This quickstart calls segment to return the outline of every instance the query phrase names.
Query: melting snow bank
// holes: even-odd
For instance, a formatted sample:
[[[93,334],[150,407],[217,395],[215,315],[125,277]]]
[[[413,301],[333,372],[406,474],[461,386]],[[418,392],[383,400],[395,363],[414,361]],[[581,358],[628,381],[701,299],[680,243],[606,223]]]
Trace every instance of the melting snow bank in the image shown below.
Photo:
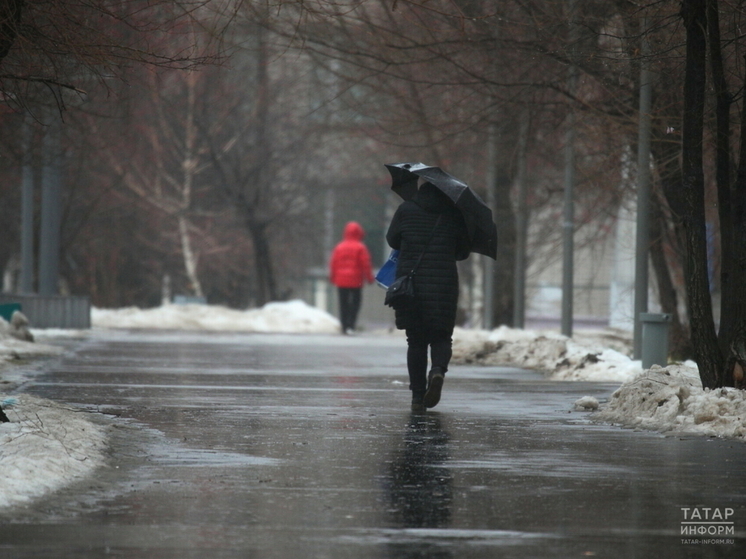
[[[606,382],[623,382],[631,379],[642,372],[641,362],[633,360],[623,352],[628,351],[629,341],[619,333],[608,331],[593,333],[586,333],[570,338],[557,333],[515,329],[503,326],[491,331],[480,330],[474,331],[457,328],[454,333],[453,363],[513,366],[546,372],[552,380],[580,380]]]
[[[105,428],[92,422],[85,417],[86,412],[25,394],[16,397],[3,399],[3,408],[10,422],[0,424],[0,508],[25,503],[82,478],[104,463],[107,437]]]
[[[586,396],[576,401],[573,406],[576,410],[593,411],[591,418],[597,421],[662,432],[689,433],[738,439],[746,442],[746,391],[729,388],[711,390],[702,388],[696,363],[690,362],[642,370],[641,362],[628,358],[628,340],[614,332],[583,333],[571,339],[553,332],[537,332],[501,327],[492,331],[455,330],[453,362],[505,366],[515,366],[543,371],[553,380],[616,382],[623,383],[612,395],[608,403],[600,404],[596,398]]]
[[[311,306],[300,300],[269,303],[261,308],[241,311],[220,306],[192,304],[182,305],[167,305],[150,309],[141,309],[134,307],[118,309],[92,309],[91,317],[93,326],[107,328],[148,328],[273,333],[339,333],[340,322],[328,313]]]
[[[612,394],[610,401],[591,416],[594,420],[663,432],[690,433],[746,440],[746,391],[729,388],[711,390],[702,388],[696,364],[676,364],[663,368],[656,366],[624,384]]]

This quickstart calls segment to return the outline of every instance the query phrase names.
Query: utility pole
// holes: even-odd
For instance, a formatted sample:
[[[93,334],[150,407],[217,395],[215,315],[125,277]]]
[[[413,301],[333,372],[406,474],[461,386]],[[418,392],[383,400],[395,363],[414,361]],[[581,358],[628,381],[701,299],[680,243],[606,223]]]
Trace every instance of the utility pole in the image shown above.
[[[527,108],[521,115],[518,144],[517,187],[516,240],[514,280],[514,299],[513,328],[525,328],[526,273],[527,263],[528,210],[527,205],[527,148],[530,116]]]
[[[39,267],[39,295],[58,295],[58,287],[60,246],[62,167],[61,141],[62,123],[59,114],[50,113],[51,122],[44,137],[43,148],[43,160],[41,221]]]
[[[561,334],[572,337],[573,328],[574,250],[574,191],[575,173],[574,169],[575,161],[575,156],[573,143],[575,135],[574,126],[574,115],[570,114],[568,121],[569,127],[566,135],[565,158],[565,181],[563,215],[563,261]]]
[[[573,328],[574,250],[574,194],[575,172],[575,152],[574,148],[575,134],[575,118],[574,109],[571,105],[568,113],[565,152],[565,173],[563,219],[563,260],[561,333],[566,336],[571,337]],[[574,63],[576,28],[575,30],[576,9],[576,0],[570,0],[568,4],[570,29],[569,34],[571,54],[573,59],[569,68],[568,89],[570,96],[574,96],[577,84],[578,70]]]
[[[22,177],[21,222],[21,259],[20,292],[24,294],[33,293],[34,262],[34,187],[32,162],[33,128],[30,122],[30,117],[27,112],[24,117],[22,137],[23,160]]]
[[[649,68],[650,47],[647,38],[647,20],[643,19],[643,31],[641,49],[641,56],[638,138],[637,189],[637,212],[636,231],[634,320],[633,353],[634,359],[641,359],[642,351],[642,326],[639,315],[648,311],[648,292],[649,248],[650,244],[649,233],[650,206],[651,202],[650,167],[652,85],[652,74]]]
[[[487,196],[486,203],[492,212],[493,220],[496,213],[496,198],[495,193],[497,173],[496,174],[497,156],[497,123],[491,122],[488,127],[488,134],[487,143],[488,157],[486,178],[487,188]],[[495,263],[490,257],[482,256],[484,277],[483,284],[484,295],[483,300],[483,312],[482,327],[487,330],[491,330],[494,326],[494,292],[495,280],[494,275],[495,267]]]

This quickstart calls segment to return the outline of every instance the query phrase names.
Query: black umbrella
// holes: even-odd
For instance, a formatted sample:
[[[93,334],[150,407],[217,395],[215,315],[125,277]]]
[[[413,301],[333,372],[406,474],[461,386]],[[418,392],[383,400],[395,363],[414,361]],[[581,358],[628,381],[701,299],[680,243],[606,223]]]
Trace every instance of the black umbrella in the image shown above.
[[[468,230],[471,243],[471,250],[490,257],[496,260],[497,244],[497,229],[492,217],[492,212],[482,199],[467,185],[438,167],[428,166],[421,163],[398,163],[385,165],[392,177],[392,190],[406,200],[412,198],[417,191],[417,183],[419,176],[431,183],[444,193],[455,205],[460,211],[464,218]]]
[[[400,163],[398,164],[389,164],[385,165],[392,177],[392,189],[405,200],[411,199],[417,193],[417,184],[419,176],[415,172],[433,168],[421,163]]]

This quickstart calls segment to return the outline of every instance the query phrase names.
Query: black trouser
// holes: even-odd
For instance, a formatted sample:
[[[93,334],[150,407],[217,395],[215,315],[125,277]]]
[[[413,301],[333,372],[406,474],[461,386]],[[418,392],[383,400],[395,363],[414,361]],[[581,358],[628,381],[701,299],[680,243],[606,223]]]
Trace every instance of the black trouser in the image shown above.
[[[349,329],[354,331],[358,314],[361,306],[362,292],[362,288],[343,288],[338,288],[339,300],[340,319],[343,332]]]
[[[452,354],[452,331],[431,329],[423,326],[416,328],[406,329],[406,333],[408,345],[407,362],[410,381],[410,391],[425,393],[427,385],[428,348],[430,348],[432,367],[440,367],[443,373],[446,373]]]

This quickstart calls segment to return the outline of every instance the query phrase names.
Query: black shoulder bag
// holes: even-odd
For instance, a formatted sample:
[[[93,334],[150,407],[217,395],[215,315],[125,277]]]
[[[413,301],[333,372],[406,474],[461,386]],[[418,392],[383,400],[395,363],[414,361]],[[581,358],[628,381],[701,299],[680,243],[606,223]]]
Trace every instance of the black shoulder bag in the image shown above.
[[[423,250],[413,268],[409,273],[398,278],[389,286],[386,292],[384,304],[396,310],[405,309],[412,305],[415,299],[414,280],[415,273],[432,239],[442,216],[439,216],[432,230]]]

